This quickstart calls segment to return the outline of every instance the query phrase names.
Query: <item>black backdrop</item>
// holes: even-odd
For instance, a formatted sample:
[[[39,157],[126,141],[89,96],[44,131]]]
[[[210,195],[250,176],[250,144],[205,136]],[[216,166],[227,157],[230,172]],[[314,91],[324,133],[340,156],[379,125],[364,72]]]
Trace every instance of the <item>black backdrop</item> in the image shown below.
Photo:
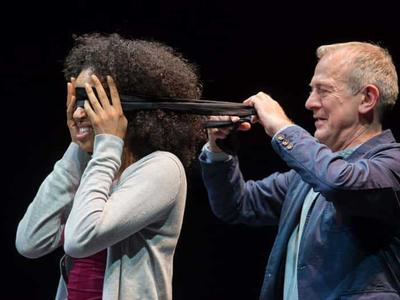
[[[261,90],[269,93],[279,101],[293,120],[308,130],[313,131],[312,115],[303,108],[309,90],[308,85],[316,61],[314,53],[317,46],[327,43],[355,40],[374,41],[389,49],[398,68],[400,60],[400,41],[395,9],[381,1],[373,7],[363,2],[291,3],[287,2],[241,1],[236,3],[227,0],[183,1],[111,1],[105,4],[95,1],[74,1],[47,4],[34,2],[29,3],[13,2],[3,6],[1,22],[1,95],[3,171],[3,194],[1,214],[2,258],[1,299],[53,299],[58,280],[58,260],[62,254],[61,250],[36,260],[25,259],[16,252],[14,244],[16,227],[26,208],[33,198],[40,183],[51,170],[55,161],[61,157],[69,142],[69,135],[65,123],[65,82],[62,75],[62,61],[72,44],[72,35],[95,31],[108,33],[117,32],[126,37],[152,39],[164,42],[185,54],[186,58],[198,65],[204,87],[203,98],[238,102]],[[212,215],[198,170],[191,171],[187,207],[180,241],[176,252],[174,270],[174,299],[257,299],[261,285],[266,261],[274,238],[275,228],[253,228],[223,224]],[[285,166],[271,150],[268,137],[256,126],[251,132],[241,135],[240,159],[245,177],[259,179],[276,170],[285,170]],[[400,110],[397,105],[395,110],[384,126],[392,128],[398,138],[400,133],[396,116]]]

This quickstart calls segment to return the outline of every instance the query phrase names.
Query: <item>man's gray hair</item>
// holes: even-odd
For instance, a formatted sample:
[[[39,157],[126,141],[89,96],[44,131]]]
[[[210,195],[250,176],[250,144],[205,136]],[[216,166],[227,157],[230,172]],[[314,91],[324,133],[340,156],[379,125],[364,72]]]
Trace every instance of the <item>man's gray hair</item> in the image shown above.
[[[386,111],[388,111],[394,106],[398,96],[398,82],[397,73],[390,54],[387,50],[375,44],[363,42],[346,42],[320,46],[317,50],[317,56],[319,59],[328,54],[338,51],[345,51],[352,65],[350,65],[351,69],[348,80],[348,86],[353,93],[359,92],[366,84],[373,84],[379,89],[380,95],[380,101],[378,107],[379,114],[381,122]]]

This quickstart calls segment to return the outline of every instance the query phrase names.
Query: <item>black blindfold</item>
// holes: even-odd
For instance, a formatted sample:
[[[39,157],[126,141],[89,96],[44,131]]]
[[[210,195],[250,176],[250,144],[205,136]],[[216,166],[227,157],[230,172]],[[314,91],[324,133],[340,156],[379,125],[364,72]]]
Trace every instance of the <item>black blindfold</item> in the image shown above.
[[[169,111],[200,115],[219,116],[236,116],[240,117],[240,120],[236,122],[226,121],[206,121],[203,128],[237,127],[244,122],[250,122],[252,116],[257,114],[254,108],[240,103],[220,101],[177,98],[137,96],[120,95],[121,106],[124,112],[128,112],[134,110],[151,110],[160,109]],[[79,107],[83,107],[84,101],[88,99],[85,88],[79,87],[75,88],[76,94],[76,105]],[[95,88],[93,90],[97,96]]]

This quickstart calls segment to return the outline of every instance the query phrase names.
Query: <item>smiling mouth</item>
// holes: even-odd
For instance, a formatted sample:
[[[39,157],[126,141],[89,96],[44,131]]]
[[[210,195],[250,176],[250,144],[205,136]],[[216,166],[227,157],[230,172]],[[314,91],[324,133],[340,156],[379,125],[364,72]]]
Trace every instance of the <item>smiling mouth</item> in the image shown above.
[[[315,118],[315,126],[318,127],[322,126],[327,120],[328,119],[319,118]]]
[[[87,126],[83,127],[78,127],[78,131],[77,136],[76,136],[79,141],[83,141],[87,139],[92,133],[93,131],[92,127],[88,127]]]

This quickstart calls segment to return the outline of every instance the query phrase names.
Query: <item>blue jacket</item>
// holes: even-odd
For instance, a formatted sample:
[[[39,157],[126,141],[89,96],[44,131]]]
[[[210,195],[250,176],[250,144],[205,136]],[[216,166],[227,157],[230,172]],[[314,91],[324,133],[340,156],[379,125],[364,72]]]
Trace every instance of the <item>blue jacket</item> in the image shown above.
[[[244,181],[236,158],[223,162],[206,163],[204,157],[200,157],[203,173],[203,178],[208,191],[211,207],[216,216],[229,223],[243,223],[253,225],[279,225],[277,236],[268,261],[260,298],[267,300],[282,299],[286,250],[289,238],[298,223],[303,202],[311,187],[319,193],[307,218],[300,246],[297,271],[298,279],[299,300],[328,299],[400,299],[400,144],[396,143],[392,133],[388,130],[362,144],[348,158],[344,159],[319,142],[299,126],[289,126],[271,140],[274,149],[292,170],[285,173],[275,173],[259,181]]]

